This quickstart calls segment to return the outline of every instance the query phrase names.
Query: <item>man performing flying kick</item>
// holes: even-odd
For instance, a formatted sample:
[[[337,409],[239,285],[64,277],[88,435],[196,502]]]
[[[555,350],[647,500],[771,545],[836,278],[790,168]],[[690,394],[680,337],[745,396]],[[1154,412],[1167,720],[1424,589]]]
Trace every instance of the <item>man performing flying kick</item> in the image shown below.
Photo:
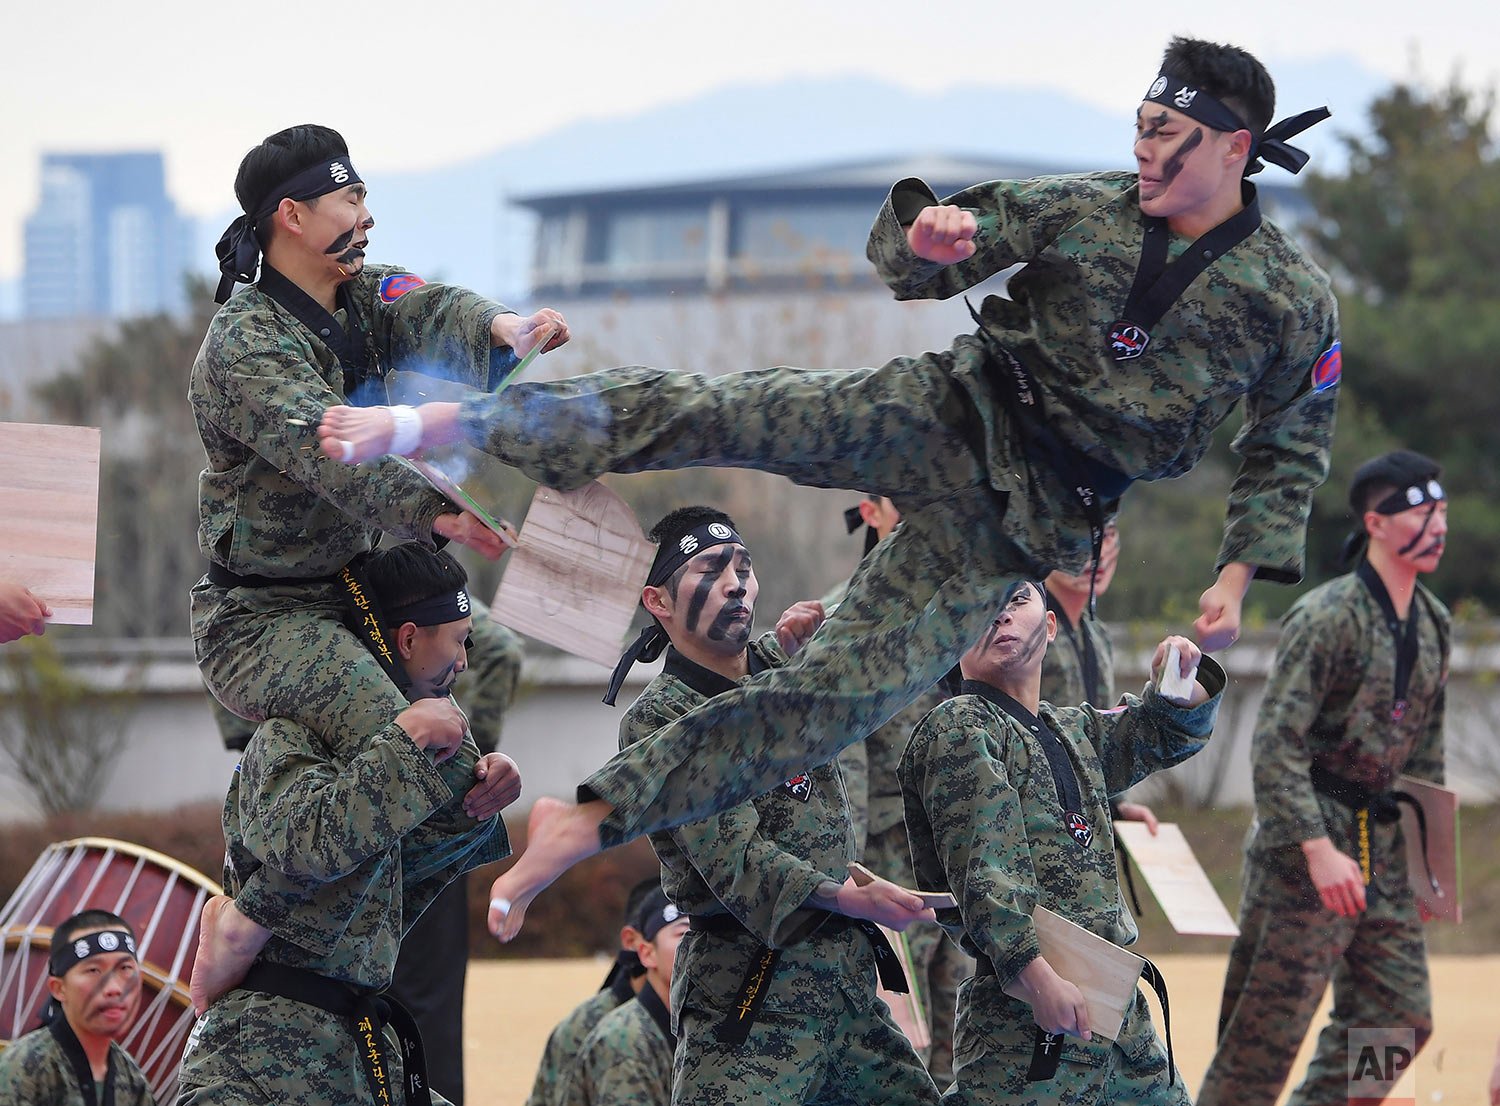
[[[410,410],[329,408],[319,432],[324,452],[352,462],[385,453],[398,418],[408,450],[464,437],[541,482],[571,489],[600,474],[714,465],[765,469],[809,485],[860,489],[895,500],[905,524],[862,563],[842,604],[795,660],[709,701],[615,758],[582,786],[579,805],[538,817],[527,853],[495,886],[508,907],[500,935],[513,935],[531,898],[571,863],[604,847],[733,807],[863,738],[939,679],[980,634],[1012,583],[1060,568],[1078,572],[1097,552],[1119,498],[1132,481],[1179,476],[1191,470],[1234,405],[1245,410],[1216,581],[1203,595],[1197,630],[1204,649],[1220,649],[1236,637],[1243,594],[1253,576],[1286,582],[1301,578],[1310,493],[1325,478],[1339,370],[1336,307],[1327,278],[1286,234],[1263,218],[1249,177],[1267,160],[1296,171],[1306,160],[1284,140],[1324,116],[1320,111],[1271,127],[1275,90],[1262,65],[1238,48],[1175,39],[1136,113],[1136,173],[1110,172],[979,184],[941,203],[920,180],[899,181],[875,221],[867,252],[899,299],[952,297],[1019,260],[1028,264],[1010,283],[1012,299],[985,298],[975,333],[957,337],[949,350],[853,371],[761,370],[715,378],[633,367]],[[731,775],[703,773],[701,752],[726,731],[751,735]]]

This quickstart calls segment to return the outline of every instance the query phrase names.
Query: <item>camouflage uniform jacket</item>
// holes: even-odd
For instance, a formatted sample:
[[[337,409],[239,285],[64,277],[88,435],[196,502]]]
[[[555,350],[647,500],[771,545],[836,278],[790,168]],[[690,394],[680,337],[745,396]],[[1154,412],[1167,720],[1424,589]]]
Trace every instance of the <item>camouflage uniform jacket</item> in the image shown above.
[[[610,986],[602,989],[577,1006],[555,1026],[547,1040],[527,1106],[560,1106],[562,1093],[569,1074],[574,1070],[583,1044],[597,1024],[608,1014],[631,1001],[636,995],[623,972]]]
[[[1205,656],[1198,680],[1213,693],[1208,701],[1188,710],[1172,705],[1148,686],[1141,698],[1126,695],[1122,707],[1103,712],[1091,706],[1055,708],[1043,701],[1038,719],[998,690],[966,681],[964,693],[941,704],[919,724],[899,769],[918,887],[954,893],[958,911],[941,911],[939,918],[967,951],[988,958],[1002,987],[1039,954],[1031,912],[1039,904],[1122,946],[1135,942],[1138,929],[1119,896],[1108,799],[1156,771],[1186,759],[1202,748],[1211,730],[1226,680],[1222,668]],[[1058,739],[1079,788],[1080,811],[1093,833],[1085,845],[1064,826],[1064,806],[1039,728],[1045,724]]]
[[[1256,812],[1252,852],[1290,845],[1328,835],[1340,849],[1351,850],[1354,811],[1314,791],[1309,774],[1314,765],[1372,791],[1390,791],[1399,775],[1408,774],[1440,783],[1445,779],[1442,732],[1452,623],[1447,609],[1419,583],[1407,617],[1417,619],[1418,652],[1405,697],[1405,711],[1395,709],[1396,634],[1388,625],[1386,589],[1365,561],[1358,571],[1329,581],[1300,598],[1284,618],[1282,634],[1253,737],[1252,757]],[[1378,830],[1376,835],[1394,841],[1397,825]]]
[[[38,1029],[19,1038],[0,1050],[0,1106],[97,1106],[98,1094],[90,1071],[87,1095],[80,1080],[79,1063],[87,1071],[87,1060],[76,1037],[65,1023]],[[112,1083],[114,1106],[154,1106],[155,1101],[144,1075],[130,1054],[117,1043],[110,1042],[107,1080]]]
[[[1089,615],[1086,608],[1075,627],[1049,593],[1048,608],[1057,616],[1058,632],[1044,659],[1040,698],[1047,703],[1065,706],[1076,706],[1086,702],[1102,709],[1115,704],[1113,645],[1103,621]]]
[[[347,402],[345,375],[357,366],[342,364],[332,346],[258,285],[240,290],[215,314],[192,368],[189,397],[209,462],[200,477],[200,548],[206,558],[239,574],[301,579],[331,575],[369,547],[377,530],[432,544],[432,520],[454,508],[405,462],[390,457],[353,467],[322,456],[315,433],[325,407]],[[508,309],[464,289],[424,283],[403,292],[402,270],[372,265],[346,286],[354,317],[342,305],[332,318],[343,328],[357,327],[364,337],[376,383],[392,368],[415,368],[483,387],[491,375],[490,323]],[[281,281],[273,289],[290,284],[273,272],[261,278]]]
[[[868,842],[885,834],[900,835],[900,840],[883,841],[884,850],[901,857],[899,871],[885,871],[880,864],[871,864],[872,870],[885,878],[904,883],[911,878],[909,857],[904,844],[904,813],[897,773],[897,767],[914,727],[942,698],[941,689],[933,688],[900,711],[863,741],[849,746],[838,757],[856,837],[856,855],[869,863],[872,858],[865,848]],[[822,599],[825,609],[831,614],[848,590],[845,582]]]
[[[839,768],[833,762],[804,772],[751,801],[713,817],[650,836],[662,865],[662,888],[682,912],[696,917],[730,913],[750,932],[740,937],[689,931],[679,948],[673,974],[673,1010],[679,1014],[685,1005],[714,1012],[728,1009],[762,945],[784,949],[763,1003],[763,1010],[827,1016],[843,1013],[851,1000],[863,1008],[874,1000],[874,958],[866,937],[856,929],[842,926],[827,934],[813,932],[828,915],[805,904],[824,880],[842,884],[854,854],[853,832]],[[661,674],[654,679],[621,719],[620,746],[631,746],[734,683],[691,662],[671,648]],[[788,660],[770,633],[750,647],[750,673],[784,665]],[[722,748],[724,773],[733,773],[736,748],[732,735],[725,734]]]
[[[676,1040],[671,1028],[670,1013],[649,982],[633,999],[605,1015],[588,1036],[564,1084],[559,1101],[562,1106],[669,1106],[672,1098],[673,1062]]]
[[[1145,241],[1135,173],[1108,172],[978,184],[942,201],[971,210],[979,220],[973,258],[945,267],[912,254],[903,228],[936,199],[925,183],[913,178],[895,184],[873,227],[866,253],[899,299],[949,298],[1018,262],[1027,266],[1009,282],[1010,299],[987,295],[980,311],[986,341],[1006,350],[1030,370],[1052,429],[1089,458],[1133,479],[1162,479],[1187,473],[1209,448],[1214,429],[1243,401],[1246,422],[1233,444],[1242,461],[1231,488],[1219,565],[1240,560],[1255,565],[1261,578],[1294,582],[1302,575],[1306,524],[1312,491],[1326,478],[1337,388],[1315,389],[1314,379],[1327,386],[1336,375],[1337,309],[1328,278],[1280,228],[1265,220],[1245,239],[1208,265],[1150,330],[1150,346],[1135,360],[1117,364],[1107,352],[1106,331],[1122,316]],[[1001,365],[993,351],[984,365],[962,354],[973,342],[965,336],[954,345],[954,374],[975,400],[994,488],[1025,494],[1011,465],[1003,414],[993,408]],[[1174,235],[1167,251],[1174,260],[1190,243]]]

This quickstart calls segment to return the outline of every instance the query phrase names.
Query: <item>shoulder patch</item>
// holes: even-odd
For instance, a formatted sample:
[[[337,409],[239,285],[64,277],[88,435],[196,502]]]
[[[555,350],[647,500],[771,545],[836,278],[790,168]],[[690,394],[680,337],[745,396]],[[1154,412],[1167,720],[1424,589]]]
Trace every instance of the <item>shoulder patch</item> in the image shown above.
[[[1317,360],[1312,369],[1311,382],[1314,392],[1323,392],[1338,384],[1341,376],[1341,342],[1336,340]]]
[[[426,284],[425,280],[417,275],[409,273],[401,273],[387,276],[382,279],[379,285],[379,294],[382,301],[388,303],[392,303],[408,292]]]

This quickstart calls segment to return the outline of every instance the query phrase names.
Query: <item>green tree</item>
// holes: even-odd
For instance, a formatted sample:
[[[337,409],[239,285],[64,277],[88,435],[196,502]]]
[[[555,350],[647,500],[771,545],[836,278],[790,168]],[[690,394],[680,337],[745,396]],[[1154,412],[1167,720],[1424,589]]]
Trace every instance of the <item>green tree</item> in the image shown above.
[[[1345,372],[1340,441],[1371,427],[1386,427],[1393,442],[1428,453],[1446,465],[1454,539],[1436,580],[1447,599],[1477,598],[1492,610],[1500,606],[1500,580],[1491,569],[1500,536],[1500,431],[1500,287],[1495,277],[1500,267],[1500,169],[1492,132],[1493,94],[1468,91],[1454,82],[1436,92],[1399,84],[1370,106],[1371,137],[1346,139],[1350,157],[1348,173],[1338,177],[1312,175],[1305,187],[1318,216],[1309,236],[1313,248],[1333,274],[1340,297]],[[1359,439],[1360,455],[1372,455],[1381,447]],[[1344,411],[1357,408],[1362,425],[1350,426]],[[1347,484],[1347,473],[1336,470],[1335,481]]]

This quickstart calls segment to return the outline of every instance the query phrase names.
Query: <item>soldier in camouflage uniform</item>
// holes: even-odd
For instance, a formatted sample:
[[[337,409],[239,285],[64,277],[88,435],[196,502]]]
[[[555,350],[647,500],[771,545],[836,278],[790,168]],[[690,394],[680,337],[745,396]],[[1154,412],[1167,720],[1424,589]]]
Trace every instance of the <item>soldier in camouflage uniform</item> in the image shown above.
[[[1136,173],[1109,172],[979,184],[941,203],[921,180],[899,181],[877,217],[867,253],[899,299],[951,297],[1018,261],[1028,263],[1010,282],[1011,298],[986,297],[976,333],[957,337],[949,350],[849,371],[766,369],[709,379],[686,373],[629,367],[421,408],[421,446],[464,438],[548,485],[572,489],[600,474],[717,465],[770,470],[811,486],[854,487],[894,498],[906,522],[863,563],[843,604],[795,661],[714,699],[586,780],[578,808],[553,810],[495,892],[510,905],[499,934],[513,935],[531,898],[569,864],[606,846],[729,808],[863,738],[939,680],[980,633],[1013,580],[1084,567],[1127,485],[1190,472],[1233,407],[1245,409],[1216,582],[1201,598],[1197,633],[1210,650],[1233,641],[1251,577],[1291,583],[1301,578],[1310,495],[1326,475],[1340,362],[1336,306],[1327,277],[1282,230],[1262,218],[1249,175],[1266,160],[1299,169],[1302,157],[1282,140],[1316,120],[1303,116],[1268,129],[1275,92],[1256,59],[1233,48],[1177,39],[1137,113]],[[319,431],[325,452],[353,460],[389,450],[394,422],[385,412],[332,408]],[[709,753],[727,731],[755,735],[726,774]]]
[[[1113,646],[1105,623],[1094,612],[1092,599],[1108,592],[1118,561],[1120,544],[1118,526],[1113,521],[1106,527],[1099,559],[1077,575],[1055,570],[1044,580],[1048,608],[1058,620],[1058,640],[1049,651],[1042,672],[1041,701],[1069,706],[1087,703],[1103,709],[1115,704]],[[1154,835],[1158,824],[1154,812],[1145,805],[1111,798],[1110,811],[1113,819],[1144,822]],[[1133,898],[1135,885],[1129,883]]]
[[[380,398],[387,372],[417,368],[493,388],[551,326],[553,346],[568,338],[561,316],[546,310],[525,318],[465,289],[432,284],[402,270],[363,264],[371,220],[364,187],[337,132],[309,124],[277,133],[245,156],[235,183],[244,214],[219,243],[221,303],[192,368],[189,397],[208,460],[200,479],[200,545],[211,570],[191,591],[192,632],[200,671],[211,693],[234,714],[255,721],[278,716],[320,735],[336,761],[353,761],[406,706],[406,699],[376,657],[344,623],[352,618],[344,572],[368,553],[381,533],[426,544],[452,539],[495,556],[500,543],[474,516],[458,512],[410,466],[388,460],[355,471],[328,461],[317,450],[313,427],[325,406],[359,396]],[[297,890],[267,869],[243,885],[238,906],[258,923],[317,955],[332,955],[350,918],[302,907]],[[230,982],[206,970],[193,998],[199,1007]],[[261,247],[266,257],[257,284],[229,297],[235,281],[253,280]],[[203,949],[214,956],[214,933],[206,925]]]
[[[1158,674],[1170,643],[1182,650],[1184,668],[1198,661],[1200,674],[1191,699],[1179,705],[1158,695],[1153,684],[1117,709],[1055,708],[1038,698],[1043,658],[1057,627],[1038,585],[1021,582],[978,644],[963,656],[961,693],[933,710],[916,729],[899,769],[918,887],[953,892],[959,907],[939,914],[979,961],[975,976],[961,987],[955,1045],[956,1079],[944,1103],[1076,1104],[1110,1102],[1187,1104],[1189,1099],[1153,1028],[1145,998],[1138,993],[1116,1041],[1090,1035],[1082,993],[1042,958],[1030,914],[1039,904],[1121,946],[1135,942],[1138,930],[1119,897],[1107,797],[1199,751],[1211,730],[1224,684],[1223,671],[1184,638],[1169,638],[1159,646],[1151,666]],[[1002,990],[1016,983],[1030,999],[1011,998]]]
[[[1444,780],[1443,725],[1451,627],[1449,612],[1416,578],[1437,568],[1445,545],[1446,507],[1435,461],[1401,449],[1366,462],[1354,473],[1349,504],[1358,521],[1350,553],[1368,545],[1355,570],[1309,592],[1288,612],[1254,734],[1252,750],[1256,813],[1247,844],[1239,927],[1225,981],[1216,1052],[1199,1093],[1201,1105],[1272,1103],[1276,1100],[1331,976],[1334,1007],[1305,1078],[1287,1101],[1298,1106],[1348,1097],[1348,1033],[1351,1027],[1412,1030],[1419,1050],[1432,1033],[1432,1014],[1424,932],[1408,879],[1407,853],[1399,818],[1398,777],[1407,774],[1440,783]]]
[[[689,918],[668,900],[658,886],[642,905],[638,917],[642,939],[636,950],[645,969],[644,984],[632,1000],[605,1014],[586,1037],[560,1089],[560,1106],[668,1106],[672,1099],[673,1061],[676,1043],[669,1006],[676,950],[688,929]]]
[[[567,1074],[572,1070],[584,1041],[604,1016],[633,999],[643,985],[644,971],[636,951],[642,938],[643,908],[660,886],[659,879],[654,877],[637,885],[628,897],[616,960],[599,991],[578,1005],[555,1026],[547,1040],[530,1095],[526,1106],[560,1106],[560,1096]]]
[[[846,783],[859,858],[871,871],[898,884],[912,887],[914,878],[896,767],[916,724],[944,697],[940,687],[933,687],[860,743],[849,746],[837,759]],[[901,934],[915,979],[910,980],[927,1020],[930,1044],[917,1050],[937,1086],[945,1089],[953,1080],[952,1041],[958,986],[973,972],[973,961],[936,922],[914,922]],[[863,524],[866,555],[900,523],[900,511],[888,497],[867,496],[845,516],[852,532]],[[834,611],[846,588],[842,586],[824,600],[825,607]]]
[[[399,1102],[406,1060],[381,1029],[382,1017],[391,1016],[403,1042],[415,1035],[375,998],[390,982],[402,933],[453,878],[508,855],[508,842],[497,812],[520,793],[514,765],[498,752],[481,756],[464,733],[462,714],[441,694],[461,660],[470,619],[463,568],[448,554],[409,544],[376,552],[368,560],[369,578],[390,612],[385,632],[404,656],[416,701],[349,761],[335,760],[329,745],[307,727],[285,718],[264,722],[250,741],[225,801],[226,891],[239,897],[247,881],[269,868],[298,888],[303,908],[350,919],[330,954],[317,954],[275,934],[267,938],[240,986],[214,1002],[195,1026],[180,1072],[182,1106],[295,1102],[308,1105]],[[413,636],[411,618],[431,632]],[[243,919],[228,903],[224,915]]]
[[[92,908],[74,915],[59,924],[52,933],[47,984],[50,1000],[44,1026],[0,1047],[0,1106],[93,1106],[100,1102],[116,1106],[153,1106],[155,1101],[145,1077],[131,1055],[117,1043],[133,1024],[142,992],[133,928],[118,915]]]
[[[882,879],[858,888],[846,871],[854,857],[852,828],[838,768],[831,763],[792,776],[778,788],[717,816],[652,836],[667,896],[693,920],[673,971],[672,1006],[679,1036],[673,1090],[674,1103],[936,1103],[938,1092],[875,989],[876,957],[895,958],[873,920],[899,930],[915,919],[932,917],[919,898]],[[647,632],[671,641],[663,669],[621,719],[620,745],[627,748],[703,701],[766,667],[787,663],[782,643],[793,650],[822,621],[821,603],[798,603],[783,616],[776,632],[751,642],[751,623],[758,586],[749,555],[726,514],[697,506],[668,514],[650,533],[660,547],[641,600],[654,622]],[[717,760],[730,771],[740,735],[724,734]]]

